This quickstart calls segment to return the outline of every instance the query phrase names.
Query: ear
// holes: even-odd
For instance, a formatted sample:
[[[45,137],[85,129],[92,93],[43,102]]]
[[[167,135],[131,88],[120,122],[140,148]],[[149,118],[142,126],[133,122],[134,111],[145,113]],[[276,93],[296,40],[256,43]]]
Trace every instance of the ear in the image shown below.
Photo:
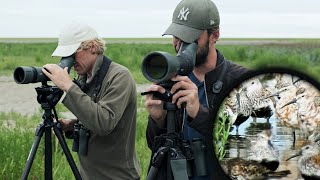
[[[94,45],[92,45],[90,49],[91,54],[96,54],[97,52],[97,47]]]
[[[218,40],[220,36],[220,32],[219,29],[210,34],[209,41],[210,39],[210,44],[216,43]]]

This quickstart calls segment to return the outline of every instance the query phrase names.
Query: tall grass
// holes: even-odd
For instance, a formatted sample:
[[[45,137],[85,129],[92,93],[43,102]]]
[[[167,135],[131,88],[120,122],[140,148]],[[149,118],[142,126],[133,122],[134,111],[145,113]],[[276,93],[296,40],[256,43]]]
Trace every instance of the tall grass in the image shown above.
[[[12,129],[8,129],[3,127],[0,128],[0,140],[1,144],[0,149],[0,179],[19,179],[22,174],[32,144],[34,140],[36,127],[41,123],[41,116],[43,112],[39,110],[40,111],[32,115],[25,116],[15,112],[5,113],[0,113],[0,127],[7,120],[12,120],[16,121],[16,127]],[[136,134],[136,148],[137,156],[141,169],[141,175],[142,179],[146,177],[151,153],[147,146],[145,135],[147,123],[147,118],[148,114],[144,107],[144,99],[139,95],[137,100],[138,108]],[[53,152],[52,157],[53,167],[52,167],[54,179],[74,179],[71,169],[54,133],[52,136]],[[43,137],[37,151],[29,176],[29,179],[44,179],[44,135]],[[71,140],[65,139],[76,163],[78,164],[77,154],[71,151],[72,144]],[[56,109],[59,113],[67,111],[62,104],[58,103]],[[58,117],[64,117],[59,115],[58,115]]]
[[[58,63],[61,58],[55,57],[51,57],[52,53],[56,47],[56,43],[35,43],[31,44],[17,43],[0,43],[0,75],[9,75],[11,76],[15,68],[19,66],[33,66],[40,67],[48,63]],[[138,83],[146,83],[148,82],[143,76],[141,72],[141,62],[145,56],[150,52],[155,51],[164,51],[174,53],[172,46],[167,44],[107,44],[107,49],[104,53],[113,61],[123,65],[129,69]],[[76,73],[72,70],[70,74],[76,78]]]
[[[252,68],[276,66],[288,67],[305,72],[319,80],[320,78],[320,41],[316,43],[312,41],[311,45],[303,41],[296,44],[260,45],[217,45],[217,48],[223,53],[226,58],[231,60],[246,67]],[[61,58],[55,57],[50,57],[56,46],[56,43],[0,43],[0,75],[12,75],[13,70],[18,66],[41,66],[47,63],[58,63]],[[174,50],[171,44],[135,44],[117,43],[115,44],[107,44],[107,49],[105,53],[111,60],[123,65],[129,69],[137,83],[148,83],[141,73],[141,63],[143,59],[149,52],[156,51],[165,51],[174,54]],[[72,71],[70,76],[76,76],[76,72]]]
[[[1,179],[19,179],[22,174],[29,153],[33,142],[34,138],[35,131],[17,129],[13,130],[9,130],[1,127],[0,132],[1,133],[0,140],[1,144],[0,149],[0,175]],[[73,175],[65,156],[60,148],[57,143],[53,143],[53,148],[54,149],[52,156],[52,171],[54,179],[72,179]],[[31,168],[29,175],[29,179],[44,179],[44,140],[42,140],[37,150],[36,155]],[[73,157],[76,163],[78,163],[78,158],[77,160],[76,154],[72,153]],[[67,141],[70,148],[72,142]],[[58,142],[53,139],[52,143],[53,142]],[[55,136],[51,137],[55,139]]]
[[[316,46],[312,46],[305,44],[304,46],[282,45],[264,45],[248,46],[250,45],[242,46],[218,46],[218,49],[224,54],[226,58],[230,59],[235,62],[251,69],[267,67],[275,67],[273,66],[291,68],[308,74],[308,75],[312,76],[318,80],[320,80],[320,48],[319,50],[320,45]]]
[[[146,178],[151,155],[151,152],[148,147],[145,135],[146,135],[146,130],[148,118],[148,114],[145,108],[144,107],[144,98],[138,95],[138,108],[137,119],[136,138],[136,146],[137,156],[140,164],[141,172],[141,179],[145,179],[145,176]]]

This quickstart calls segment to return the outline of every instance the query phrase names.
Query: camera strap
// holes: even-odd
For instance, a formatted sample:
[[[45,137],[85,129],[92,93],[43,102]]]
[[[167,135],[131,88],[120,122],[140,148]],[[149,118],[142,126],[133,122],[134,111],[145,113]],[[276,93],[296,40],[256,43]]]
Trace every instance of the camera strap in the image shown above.
[[[103,56],[103,62],[96,76],[96,84],[92,97],[93,97],[93,101],[96,102],[97,100],[97,96],[101,88],[102,84],[103,81],[108,71],[110,65],[112,61],[108,58],[105,56]]]
[[[97,100],[97,96],[102,86],[102,83],[108,71],[110,65],[112,61],[108,58],[105,56],[103,56],[103,60],[102,64],[95,77],[95,88],[93,93],[92,96],[93,101],[96,102]],[[73,82],[79,86],[84,93],[87,93],[88,87],[89,86],[85,83],[81,84],[78,80],[73,80]]]

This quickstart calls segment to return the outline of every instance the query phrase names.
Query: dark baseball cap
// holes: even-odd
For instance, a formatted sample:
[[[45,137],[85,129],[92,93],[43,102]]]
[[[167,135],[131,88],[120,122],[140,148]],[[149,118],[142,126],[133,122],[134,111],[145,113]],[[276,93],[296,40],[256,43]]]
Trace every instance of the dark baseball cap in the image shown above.
[[[182,0],[177,6],[173,14],[172,21],[171,25],[168,28],[163,35],[171,35],[176,37],[187,43],[191,43],[198,39],[203,31],[209,29],[218,28],[220,23],[220,19],[218,10],[215,4],[210,0]]]

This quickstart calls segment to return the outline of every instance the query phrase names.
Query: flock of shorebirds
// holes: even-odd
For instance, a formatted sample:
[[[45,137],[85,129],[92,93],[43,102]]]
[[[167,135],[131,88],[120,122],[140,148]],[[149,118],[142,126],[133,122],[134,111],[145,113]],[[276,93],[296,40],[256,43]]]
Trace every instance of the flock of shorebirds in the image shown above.
[[[271,74],[269,75],[255,77],[247,80],[233,90],[225,100],[223,104],[223,110],[219,112],[219,116],[226,116],[236,128],[236,132],[238,136],[238,129],[241,124],[249,119],[250,116],[254,123],[257,118],[265,118],[269,123],[270,116],[274,116],[282,125],[292,129],[293,147],[295,143],[297,129],[302,133],[306,140],[306,144],[294,155],[286,160],[299,156],[298,167],[302,176],[306,179],[312,178],[320,180],[320,91],[306,81],[298,77],[287,74]],[[264,130],[256,135],[257,140],[251,143],[250,154],[246,159],[240,158],[234,158],[221,162],[222,166],[232,179],[254,179],[258,177],[284,177],[291,173],[289,170],[281,171],[276,171],[280,164],[279,153],[276,146],[271,142],[272,131],[270,130]],[[274,83],[264,84],[264,80],[269,78],[269,81]]]

